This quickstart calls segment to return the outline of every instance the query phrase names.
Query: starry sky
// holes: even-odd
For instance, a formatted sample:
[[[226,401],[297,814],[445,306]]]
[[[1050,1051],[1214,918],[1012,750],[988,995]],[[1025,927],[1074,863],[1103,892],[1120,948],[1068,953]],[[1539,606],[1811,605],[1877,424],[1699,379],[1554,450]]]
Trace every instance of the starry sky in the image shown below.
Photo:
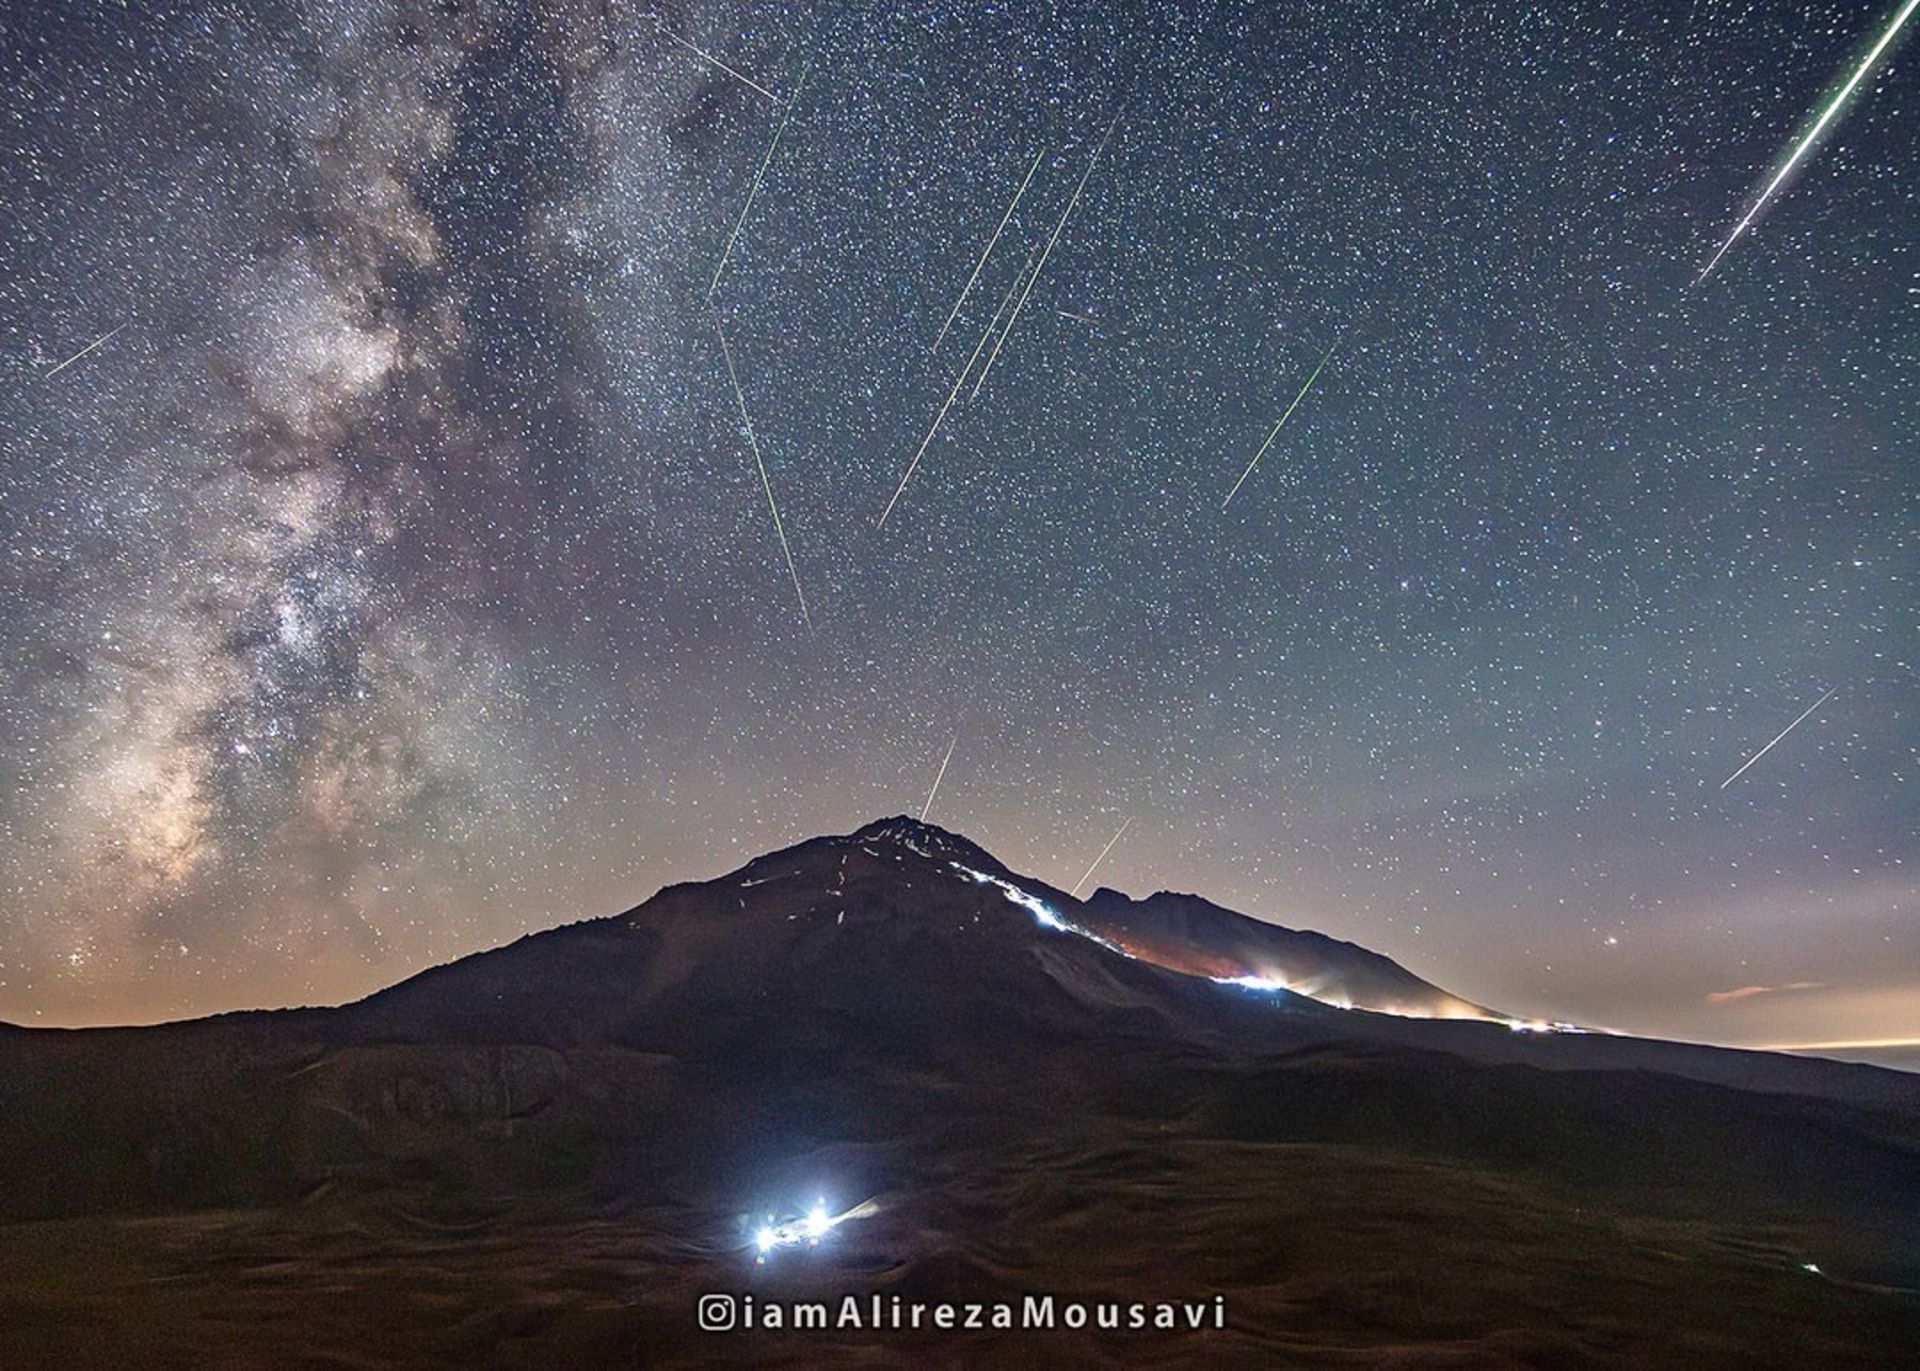
[[[1066,888],[1126,823],[1095,879],[1138,894],[1173,888],[1373,946],[1456,993],[1518,1013],[1733,1044],[1920,1040],[1920,680],[1914,669],[1920,510],[1920,69],[1895,43],[1789,181],[1703,281],[1700,272],[1894,10],[1887,3],[663,3],[198,4],[9,6],[0,26],[0,1019],[39,1024],[125,1023],[251,1006],[336,1002],[529,930],[631,907],[667,881],[715,876],[766,849],[921,806],[952,747],[929,818]],[[1722,781],[1824,694],[1820,707],[1729,786]]]

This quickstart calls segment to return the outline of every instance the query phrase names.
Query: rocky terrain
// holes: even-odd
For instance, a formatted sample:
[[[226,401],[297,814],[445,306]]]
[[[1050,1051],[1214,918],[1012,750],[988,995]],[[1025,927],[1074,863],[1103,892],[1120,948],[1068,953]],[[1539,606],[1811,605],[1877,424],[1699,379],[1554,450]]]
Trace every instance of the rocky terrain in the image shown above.
[[[1353,944],[1258,923],[1191,896],[1069,898],[942,830],[899,818],[770,854],[718,880],[669,888],[628,914],[566,926],[436,969],[341,1009],[248,1013],[145,1029],[0,1032],[0,1366],[292,1366],[987,1362],[1050,1356],[1077,1362],[1431,1366],[1886,1365],[1920,1340],[1920,1079],[1868,1066],[1519,1026]],[[1226,1297],[1226,1328],[1176,1331],[701,1331],[695,1301],[714,1291],[776,1299],[1018,1300],[1029,1292],[1132,1302]],[[848,1218],[812,1244],[757,1250],[759,1229],[819,1201]]]

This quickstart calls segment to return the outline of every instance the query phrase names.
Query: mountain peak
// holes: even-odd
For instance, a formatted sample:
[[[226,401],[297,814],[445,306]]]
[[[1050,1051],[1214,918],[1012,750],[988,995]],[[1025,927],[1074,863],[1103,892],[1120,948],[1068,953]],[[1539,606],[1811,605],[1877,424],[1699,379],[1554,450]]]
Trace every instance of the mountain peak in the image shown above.
[[[1428,1271],[1459,1270],[1460,1299],[1493,1282],[1489,1329],[1506,1330],[1517,1271],[1556,1270],[1580,1310],[1656,1296],[1685,1311],[1711,1254],[1730,1254],[1708,1277],[1767,1308],[1787,1290],[1824,1291],[1808,1262],[1846,1275],[1824,1337],[1912,1276],[1914,1083],[1874,1068],[1591,1035],[1512,1033],[1488,1023],[1415,1022],[1444,993],[1361,948],[1261,923],[1192,897],[1073,896],[1009,870],[963,837],[903,816],[788,847],[714,880],[668,887],[626,915],[561,926],[429,971],[350,1006],[122,1030],[0,1030],[0,1156],[0,1232],[62,1262],[30,1319],[0,1319],[0,1362],[129,1364],[150,1351],[153,1292],[182,1288],[225,1305],[260,1282],[179,1287],[184,1252],[202,1252],[207,1271],[273,1269],[259,1326],[283,1330],[292,1289],[324,1296],[268,1355],[190,1355],[191,1364],[298,1361],[368,1309],[407,1321],[390,1343],[335,1360],[387,1362],[440,1313],[449,1270],[471,1274],[477,1294],[436,1365],[473,1360],[475,1347],[596,1365],[660,1360],[659,1331],[687,1327],[694,1292],[750,1287],[775,1303],[827,1288],[887,1298],[1021,1299],[1033,1272],[1055,1269],[1105,1298],[1164,1263],[1220,1283],[1265,1326],[1295,1329],[1304,1310],[1330,1318],[1324,1346],[1352,1346],[1353,1310],[1400,1309],[1398,1262],[1451,1238]],[[101,1264],[82,1240],[113,1244],[103,1315],[138,1323],[123,1355],[92,1359],[84,1337],[50,1343]],[[1647,1285],[1647,1233],[1692,1233],[1707,1201],[1749,1205],[1683,1263],[1652,1262],[1672,1293]],[[1597,1183],[1613,1206],[1690,1185],[1684,1204],[1633,1226],[1610,1216],[1568,1227],[1568,1194]],[[816,1360],[874,1361],[878,1344],[793,1343]],[[1255,1362],[1220,1331],[1174,1356]],[[1432,1327],[1456,1360],[1497,1346],[1461,1340],[1451,1305]],[[434,1308],[388,1298],[415,1271]],[[1538,1340],[1497,1344],[1555,1354],[1587,1343]],[[1621,1346],[1615,1318],[1595,1325],[1592,1347]],[[710,1363],[716,1342],[681,1343],[688,1365]],[[526,1281],[523,1303],[496,1308],[510,1278]],[[741,1345],[783,1353],[765,1324]],[[1357,1282],[1355,1303],[1325,1302],[1341,1282]],[[1724,1347],[1705,1325],[1686,1350]],[[239,1319],[175,1320],[218,1333]]]
[[[847,837],[847,841],[898,844],[922,856],[940,860],[958,861],[968,866],[999,872],[1008,871],[1006,867],[982,847],[963,836],[917,818],[902,814],[874,820],[863,825]]]
[[[1341,1009],[1364,1009],[1408,1018],[1513,1020],[1433,985],[1381,953],[1316,932],[1292,929],[1249,917],[1193,894],[1162,891],[1138,901],[1104,886],[1084,900],[1014,870],[964,836],[905,814],[872,820],[847,835],[816,838],[758,859],[712,885],[774,892],[784,917],[829,916],[834,928],[846,927],[851,880],[863,900],[877,899],[904,914],[945,904],[903,868],[926,862],[953,877],[991,886],[1047,927],[1087,938],[1106,952],[1192,977],[1313,1000]],[[807,871],[822,889],[810,890]]]

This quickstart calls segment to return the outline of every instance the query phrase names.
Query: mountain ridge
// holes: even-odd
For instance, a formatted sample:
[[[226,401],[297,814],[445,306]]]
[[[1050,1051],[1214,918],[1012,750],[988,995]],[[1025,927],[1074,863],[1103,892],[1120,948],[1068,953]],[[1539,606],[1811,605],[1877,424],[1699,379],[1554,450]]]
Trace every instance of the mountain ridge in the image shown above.
[[[1084,901],[1007,869],[961,836],[896,818],[764,854],[711,881],[676,883],[627,911],[545,930],[437,967],[341,1007],[240,1014],[144,1028],[0,1030],[0,1218],[0,1364],[145,1365],[155,1318],[175,1317],[179,1364],[386,1364],[400,1344],[429,1362],[711,1363],[714,1357],[871,1360],[871,1343],[703,1342],[690,1313],[701,1292],[741,1288],[990,1300],[1034,1290],[1156,1300],[1192,1284],[1224,1292],[1235,1316],[1219,1336],[1137,1354],[1221,1363],[1404,1358],[1498,1365],[1617,1364],[1654,1334],[1625,1332],[1615,1311],[1658,1302],[1658,1334],[1676,1362],[1768,1365],[1817,1326],[1823,1364],[1874,1366],[1918,1335],[1920,1081],[1874,1067],[1570,1032],[1520,1032],[1496,1020],[1395,1017],[1137,958],[1110,937],[1158,902]],[[820,1195],[860,1215],[817,1251],[753,1255],[756,1228]],[[1060,1341],[1061,1356],[1106,1363],[1136,1355],[1089,1335]],[[1274,944],[1238,914],[1199,925]]]
[[[1073,916],[1064,927],[1105,952],[1206,986],[1209,992],[1255,998],[1285,1010],[1297,1031],[1304,1018],[1323,1036],[1363,1039],[1449,1052],[1488,1063],[1515,1062],[1557,1069],[1653,1070],[1750,1089],[1821,1094],[1866,1101],[1904,1099],[1918,1083],[1889,1068],[1817,1057],[1579,1030],[1575,1026],[1521,1020],[1451,995],[1381,953],[1322,933],[1267,923],[1194,894],[1162,890],[1138,900],[1103,885],[1082,901],[1047,882],[1016,872],[969,838],[905,814],[872,820],[845,834],[816,835],[760,855],[717,877],[666,884],[645,901],[618,912],[558,924],[423,970],[344,1005],[239,1010],[167,1024],[66,1029],[0,1024],[23,1034],[126,1034],[199,1024],[270,1022],[292,1029],[372,1018],[393,999],[465,974],[460,968],[488,969],[626,930],[647,934],[653,920],[683,920],[686,910],[723,919],[729,911],[704,904],[713,894],[731,893],[745,911],[741,890],[763,894],[819,857],[831,860],[859,847],[877,860],[905,853],[946,870],[971,871],[1005,884]],[[1439,999],[1410,1013],[1347,997],[1321,998],[1271,972],[1289,949],[1335,950],[1371,972],[1386,967],[1389,990],[1415,986]],[[1170,911],[1204,914],[1201,944],[1143,945],[1136,935],[1138,921]],[[622,983],[610,987],[617,999],[630,989]],[[1222,926],[1231,936],[1223,946],[1218,938]]]

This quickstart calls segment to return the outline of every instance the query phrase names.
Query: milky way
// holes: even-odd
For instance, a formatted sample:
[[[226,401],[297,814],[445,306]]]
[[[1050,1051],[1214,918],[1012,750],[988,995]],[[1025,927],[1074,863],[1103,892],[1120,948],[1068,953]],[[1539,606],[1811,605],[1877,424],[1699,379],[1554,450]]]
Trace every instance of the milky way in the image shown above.
[[[1880,60],[1819,152],[1698,290],[1691,284],[1791,131],[1888,16],[1880,5],[436,5],[353,1],[303,6],[22,7],[0,18],[7,104],[0,130],[0,615],[0,1017],[34,1023],[122,1021],[343,998],[536,927],[627,908],[667,881],[717,874],[760,850],[919,805],[956,730],[935,819],[1063,888],[1098,858],[1101,879],[1140,893],[1167,886],[1371,945],[1464,996],[1523,1014],[1738,1043],[1920,1038],[1914,782],[1920,179],[1911,57]],[[1339,350],[1224,511],[1221,494],[1335,341]],[[1834,695],[1726,790],[1719,783],[1826,690]],[[977,338],[999,358],[976,394],[954,373]],[[910,488],[875,527],[944,399]]]

